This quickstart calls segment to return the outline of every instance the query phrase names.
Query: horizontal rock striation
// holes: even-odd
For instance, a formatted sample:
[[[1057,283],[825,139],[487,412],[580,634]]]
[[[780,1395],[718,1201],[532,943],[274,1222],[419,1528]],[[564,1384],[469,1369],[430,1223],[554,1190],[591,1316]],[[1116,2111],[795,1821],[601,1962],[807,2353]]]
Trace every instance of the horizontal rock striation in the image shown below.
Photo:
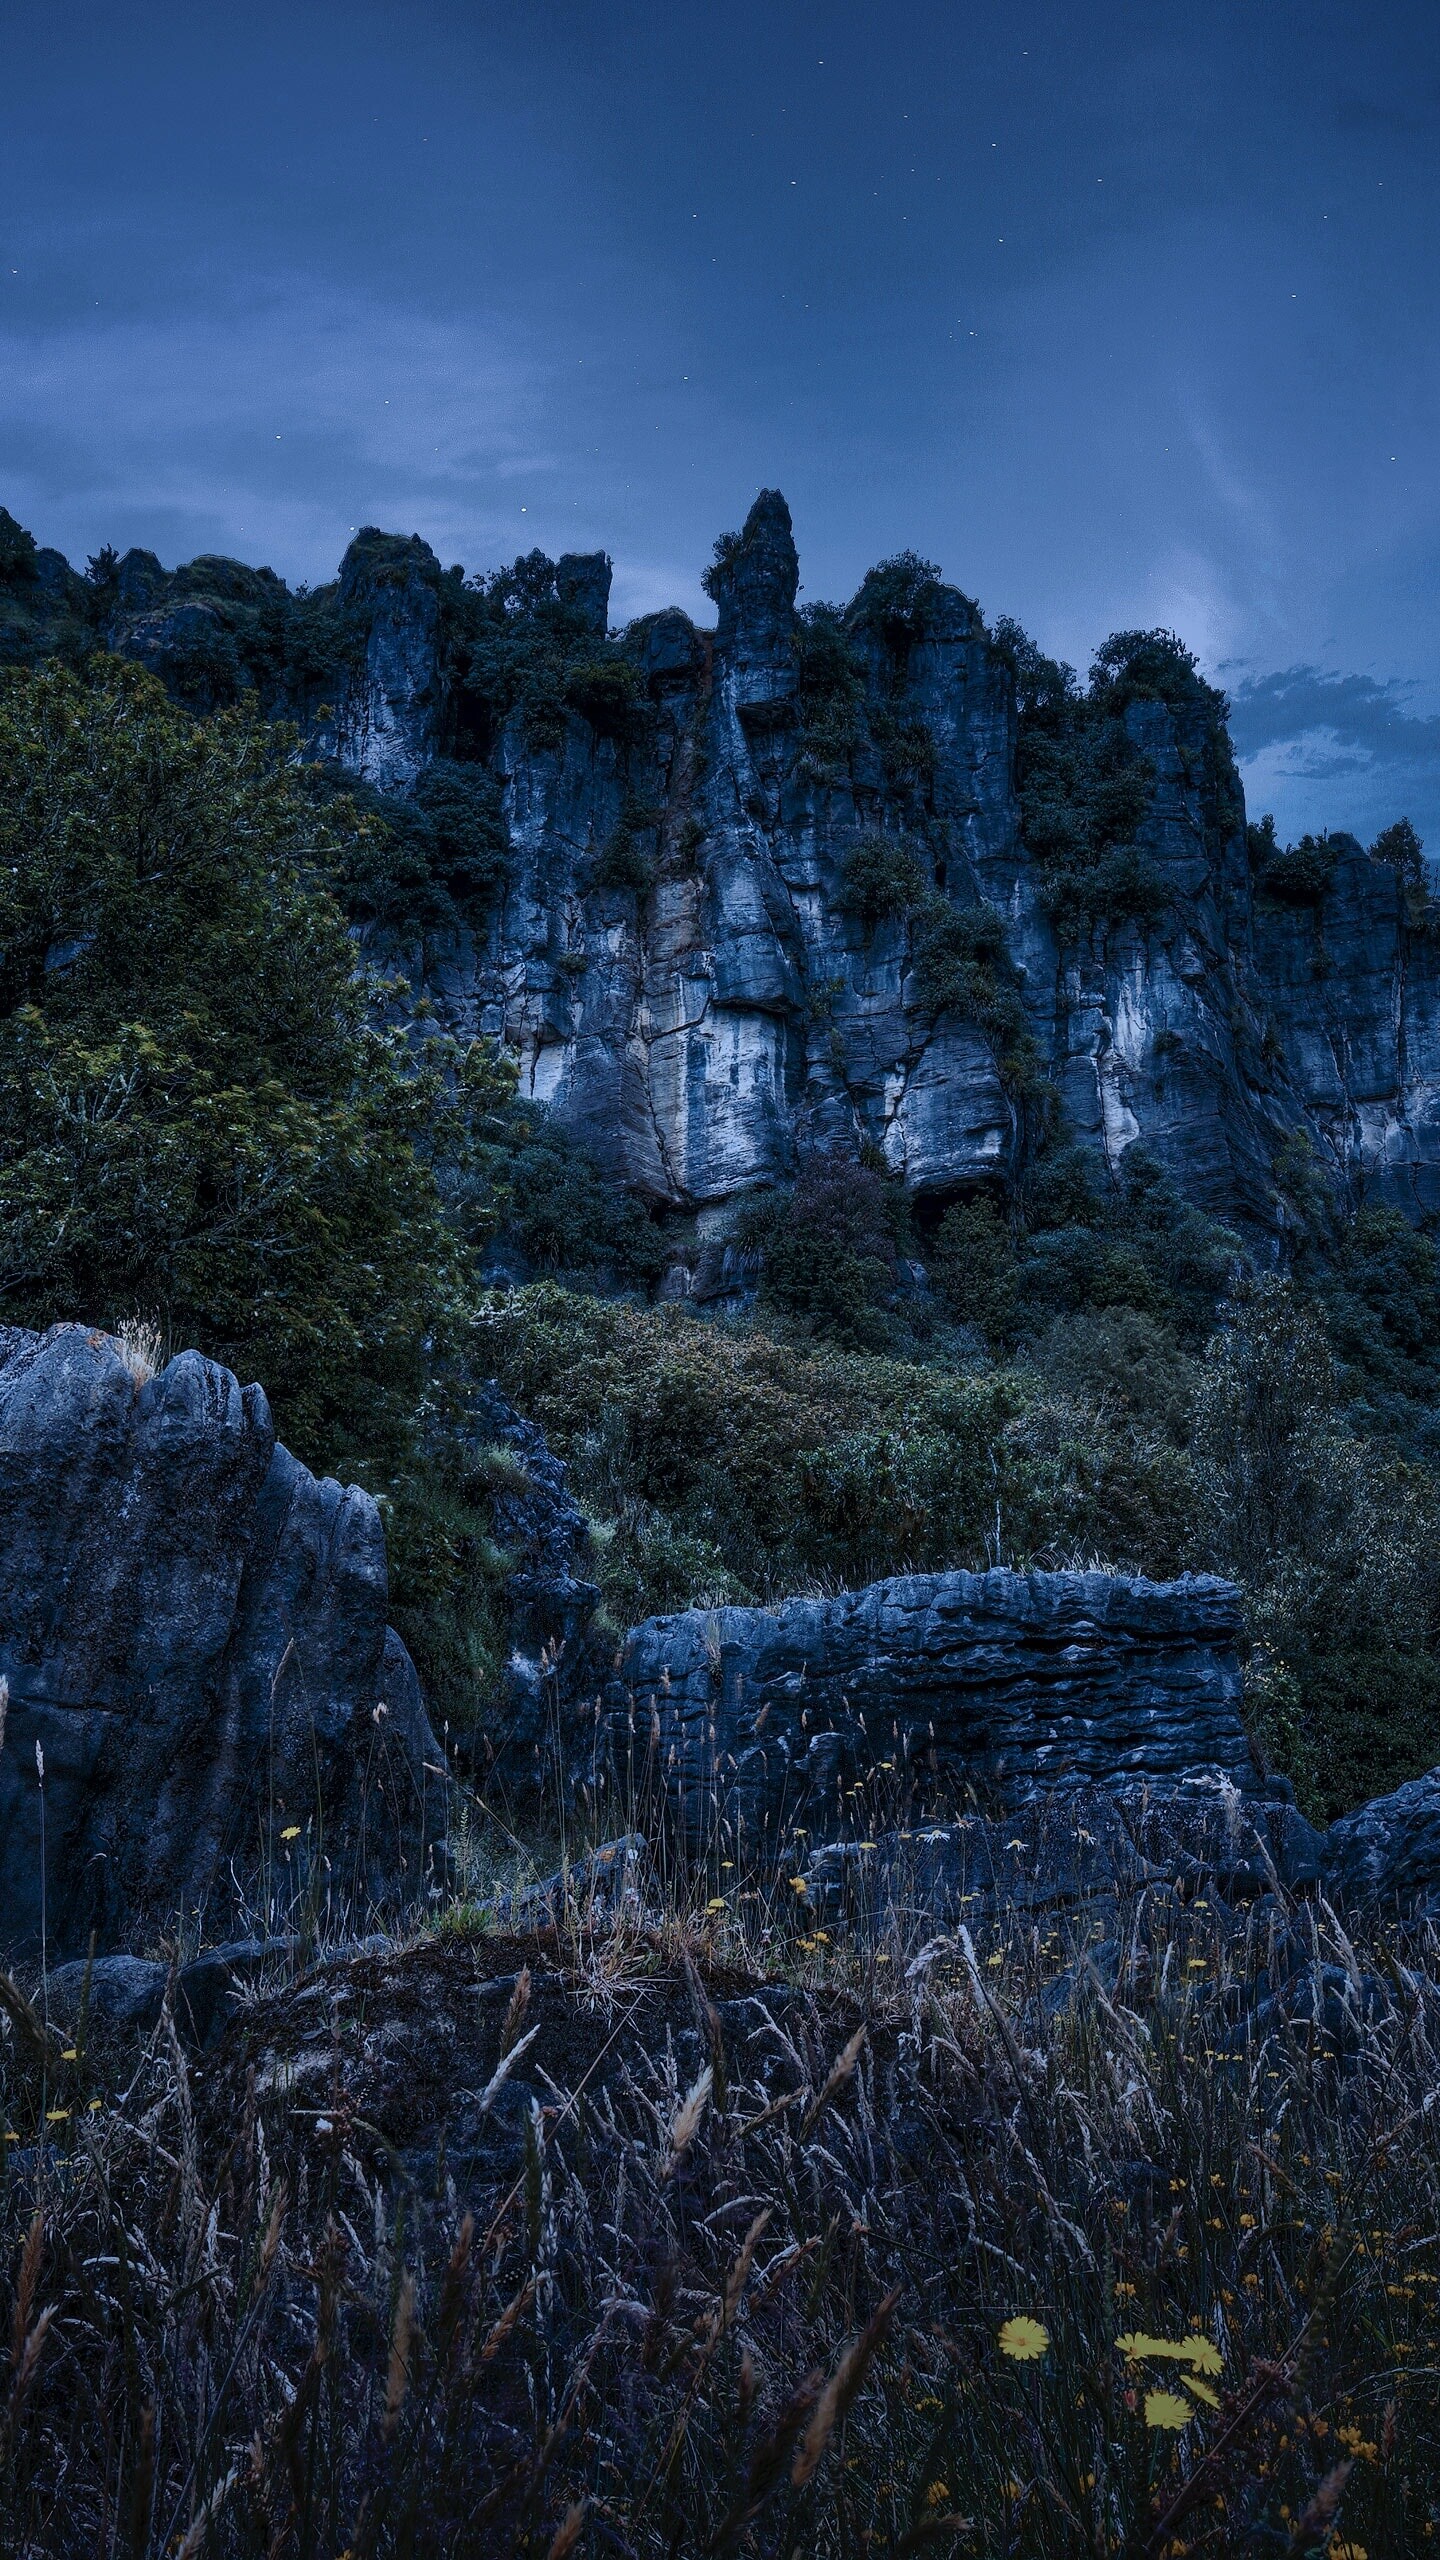
[[[610,1783],[626,1799],[659,1798],[694,1843],[712,1840],[728,1824],[748,1851],[777,1850],[799,1825],[819,1839],[851,1826],[853,1789],[867,1801],[952,1802],[968,1788],[995,1806],[1020,1806],[1061,1791],[1171,1784],[1205,1769],[1242,1794],[1258,1784],[1241,1714],[1239,1592],[1209,1576],[1163,1585],[1102,1575],[995,1571],[894,1578],[830,1600],[791,1600],[773,1611],[723,1608],[651,1619],[631,1632],[605,1705]]]
[[[0,1778],[0,1945],[33,1950],[40,1941],[43,1890],[50,1953],[82,1952],[93,1929],[103,1948],[145,1916],[171,1921],[180,1910],[219,1912],[267,1875],[359,1911],[418,1892],[445,1825],[445,1775],[408,1654],[386,1623],[387,1583],[383,1526],[368,1494],[314,1477],[277,1443],[264,1393],[191,1351],[147,1377],[109,1336],[68,1324],[41,1335],[0,1329],[0,1672],[9,1684]]]

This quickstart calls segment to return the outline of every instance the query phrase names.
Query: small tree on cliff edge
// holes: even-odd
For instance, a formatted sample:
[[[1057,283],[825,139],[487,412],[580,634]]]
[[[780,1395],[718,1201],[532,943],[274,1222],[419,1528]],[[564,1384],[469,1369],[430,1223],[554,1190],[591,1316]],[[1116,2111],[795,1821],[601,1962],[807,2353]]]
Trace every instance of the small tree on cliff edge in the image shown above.
[[[140,1310],[178,1347],[194,1343],[267,1386],[286,1437],[316,1463],[387,1465],[421,1392],[427,1346],[445,1337],[462,1312],[461,1266],[442,1212],[430,1159],[456,1153],[467,1100],[495,1101],[505,1078],[491,1057],[433,1049],[422,1066],[400,1036],[373,1028],[344,921],[322,883],[339,868],[353,811],[316,808],[288,737],[235,711],[201,724],[174,707],[151,677],[111,660],[86,682],[54,666],[0,682],[0,1314],[33,1325],[74,1317],[108,1326]]]

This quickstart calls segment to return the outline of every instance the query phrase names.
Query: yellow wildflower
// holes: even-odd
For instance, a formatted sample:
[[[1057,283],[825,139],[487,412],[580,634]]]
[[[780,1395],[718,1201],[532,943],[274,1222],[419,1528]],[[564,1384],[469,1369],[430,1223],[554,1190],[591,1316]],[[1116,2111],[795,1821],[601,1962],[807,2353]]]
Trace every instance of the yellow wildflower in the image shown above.
[[[281,1842],[288,1842],[300,1837],[300,1826],[296,1823],[283,1828],[280,1834]]]
[[[725,1897],[715,1897],[708,1901],[706,1906],[707,1912],[713,1914],[723,1911],[726,1907]]]
[[[1014,2360],[1023,2361],[1037,2360],[1047,2354],[1050,2344],[1049,2333],[1040,2322],[1027,2315],[1019,2315],[1006,2320],[998,2334],[998,2343],[1001,2353]]]
[[[1146,2394],[1144,2412],[1147,2425],[1154,2429],[1179,2431],[1189,2424],[1194,2412],[1177,2394],[1157,2389]]]

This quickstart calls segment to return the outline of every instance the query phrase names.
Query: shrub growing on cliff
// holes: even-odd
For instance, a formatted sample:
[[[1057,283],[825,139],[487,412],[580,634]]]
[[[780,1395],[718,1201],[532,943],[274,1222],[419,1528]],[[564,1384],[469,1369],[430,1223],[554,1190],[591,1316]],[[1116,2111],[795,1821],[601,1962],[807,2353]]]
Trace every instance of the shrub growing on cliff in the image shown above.
[[[439,1141],[458,1150],[461,1093],[370,1024],[343,919],[318,882],[345,858],[344,827],[328,825],[300,780],[287,740],[235,712],[197,723],[135,667],[110,661],[92,685],[54,667],[5,680],[0,701],[0,1300],[11,1319],[36,1324],[76,1316],[111,1325],[139,1309],[177,1345],[196,1344],[267,1385],[281,1426],[304,1454],[326,1463],[384,1450],[419,1394],[428,1343],[445,1330],[457,1303],[458,1263],[424,1151]],[[450,1062],[477,1094],[495,1075],[479,1054]]]
[[[1306,834],[1293,846],[1280,846],[1273,817],[1268,813],[1248,830],[1249,851],[1259,890],[1280,905],[1315,906],[1322,904],[1329,890],[1338,859],[1339,845],[1327,834]]]
[[[307,783],[321,806],[329,808],[340,848],[333,886],[349,914],[400,931],[478,923],[503,883],[508,865],[509,843],[499,782],[479,766],[440,757],[423,772],[410,800],[381,794],[337,767],[307,767]]]
[[[763,1254],[762,1305],[803,1321],[811,1330],[849,1349],[883,1350],[892,1346],[896,1328],[886,1312],[896,1287],[897,1246],[908,1238],[908,1206],[902,1185],[842,1153],[820,1153],[806,1161],[792,1190],[754,1210],[743,1227],[744,1239]]]
[[[886,919],[905,916],[916,908],[932,885],[924,861],[906,838],[871,830],[861,835],[844,855],[841,866],[840,905],[869,928]]]
[[[1198,788],[1207,820],[1223,831],[1238,823],[1241,806],[1225,725],[1226,699],[1200,676],[1193,656],[1172,633],[1131,631],[1114,634],[1097,653],[1085,691],[1069,666],[1045,657],[1015,621],[1004,617],[995,625],[995,642],[1014,668],[1019,719],[1016,771],[1025,840],[1040,864],[1047,907],[1061,939],[1073,940],[1097,926],[1128,920],[1153,927],[1165,916],[1169,897],[1164,877],[1138,840],[1155,778],[1154,767],[1129,732],[1125,715],[1135,703],[1158,702],[1171,711],[1188,760],[1200,731],[1198,770],[1191,762],[1186,777]]]

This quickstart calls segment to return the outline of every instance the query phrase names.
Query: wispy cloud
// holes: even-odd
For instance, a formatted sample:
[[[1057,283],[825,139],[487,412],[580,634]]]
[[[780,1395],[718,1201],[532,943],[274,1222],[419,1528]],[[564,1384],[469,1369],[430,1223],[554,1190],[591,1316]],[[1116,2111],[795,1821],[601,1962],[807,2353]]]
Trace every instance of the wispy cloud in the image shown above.
[[[1367,835],[1403,812],[1411,814],[1436,851],[1440,851],[1440,715],[1416,715],[1407,707],[1413,685],[1299,665],[1261,677],[1242,680],[1232,691],[1232,733],[1252,805],[1273,808],[1287,832],[1331,824]]]

